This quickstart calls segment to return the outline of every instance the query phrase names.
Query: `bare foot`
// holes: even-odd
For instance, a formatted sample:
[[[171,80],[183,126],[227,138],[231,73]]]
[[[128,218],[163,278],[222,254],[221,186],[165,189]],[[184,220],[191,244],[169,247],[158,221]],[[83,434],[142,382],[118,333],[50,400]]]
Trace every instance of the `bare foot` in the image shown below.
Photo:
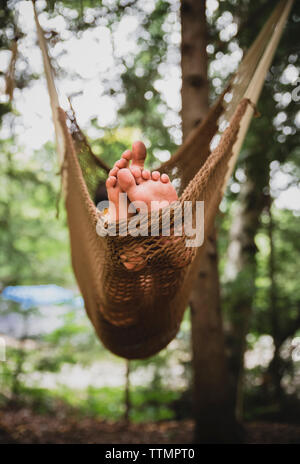
[[[147,205],[148,211],[162,208],[179,199],[174,187],[171,183],[167,174],[161,174],[157,171],[152,172],[152,174],[147,170],[140,170],[141,174],[138,178],[140,183],[136,184],[136,176],[133,175],[130,169],[126,168],[123,168],[118,171],[117,175],[118,183],[122,191],[126,192],[131,203],[132,202],[143,202]]]
[[[109,174],[106,184],[109,201],[115,206],[110,211],[110,219],[113,220],[125,219],[127,217],[132,216],[133,212],[128,212],[129,205],[133,202],[143,202],[147,207],[148,211],[165,207],[174,201],[178,200],[177,194],[166,173],[161,175],[158,171],[151,172],[144,169],[144,163],[146,156],[146,148],[144,144],[138,141],[133,143],[132,150],[126,150],[122,155],[121,159],[116,162]],[[138,270],[145,266],[145,260],[142,247],[137,247],[135,251],[124,250],[120,257],[125,267],[130,270]],[[128,200],[125,198],[120,203],[120,194],[127,194]],[[130,160],[132,164],[129,166]]]
[[[110,170],[106,185],[109,201],[113,203],[116,209],[111,208],[109,212],[111,220],[115,221],[120,219],[124,219],[133,214],[128,212],[128,205],[130,203],[121,197],[121,201],[119,203],[120,193],[126,193],[120,187],[117,177],[118,171],[129,166],[129,162],[131,161],[130,169],[136,180],[136,183],[140,183],[142,179],[141,174],[146,156],[146,146],[140,141],[135,141],[132,146],[132,150],[127,150],[122,154],[121,159],[116,162],[111,170]]]
[[[109,176],[106,181],[106,186],[109,202],[113,204],[116,208],[110,208],[109,212],[111,220],[114,221],[128,217],[128,202],[125,198],[120,201],[120,194],[125,192],[121,189],[117,179],[117,174],[119,170],[125,168],[129,166],[129,161],[132,157],[132,153],[131,150],[126,150],[122,155],[121,159],[115,163],[113,168],[109,171]]]
[[[147,205],[148,210],[161,208],[178,199],[175,189],[171,183],[167,174],[160,175],[159,171],[155,171],[151,174],[149,170],[144,170],[144,163],[146,156],[146,147],[142,142],[138,141],[133,143],[131,154],[132,163],[129,168],[125,166],[118,170],[117,175],[118,183],[122,191],[126,192],[130,201],[131,202],[142,201]]]
[[[167,174],[161,174],[157,171],[151,172],[144,169],[144,163],[146,156],[146,147],[142,142],[138,141],[133,143],[132,150],[127,150],[122,154],[121,159],[116,162],[109,174],[106,184],[109,201],[113,203],[115,207],[115,212],[111,208],[111,219],[116,220],[123,219],[133,214],[128,212],[129,203],[122,199],[121,193],[126,193],[130,202],[143,201],[147,206],[149,211],[155,209],[161,208],[178,199],[175,189],[171,183]],[[130,160],[132,164],[129,166]]]

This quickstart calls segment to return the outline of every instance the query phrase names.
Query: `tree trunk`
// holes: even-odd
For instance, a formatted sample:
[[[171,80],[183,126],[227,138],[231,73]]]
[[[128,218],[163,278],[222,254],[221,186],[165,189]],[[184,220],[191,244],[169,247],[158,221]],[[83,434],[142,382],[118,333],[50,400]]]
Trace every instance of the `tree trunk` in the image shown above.
[[[273,231],[274,233],[274,226],[272,212],[272,200],[269,196],[268,212],[269,220],[268,227],[269,243],[270,247],[269,264],[270,291],[269,295],[270,305],[270,324],[275,347],[274,355],[268,370],[271,375],[272,381],[272,385],[274,389],[274,400],[281,406],[283,395],[281,383],[283,372],[283,363],[280,357],[280,350],[282,342],[280,328],[278,313],[277,300],[276,278],[275,271],[275,248]]]
[[[229,382],[226,358],[220,299],[218,264],[218,258],[216,244],[216,238],[215,233],[208,238],[200,267],[196,284],[191,297],[192,333],[193,364],[194,370],[194,395],[196,425],[195,436],[196,442],[207,443],[215,443],[232,442],[238,440],[238,431],[234,415],[234,403],[230,395]]]
[[[195,438],[196,442],[225,442],[234,440],[235,431],[233,409],[229,394],[221,313],[218,268],[218,259],[215,233],[212,233],[206,243],[201,264],[191,297],[192,337],[193,364],[194,370],[194,410],[196,422]],[[209,89],[207,73],[208,66],[206,49],[207,43],[207,37],[206,8],[205,1],[193,0],[183,0],[181,4],[182,44],[181,54],[182,78],[182,118],[183,140],[189,133],[206,115],[209,107]]]
[[[205,9],[206,9],[205,0],[201,1],[197,0],[182,0],[181,5],[181,17],[182,31],[181,54],[182,82],[182,88],[181,92],[182,100],[182,112],[181,110],[183,137],[185,139],[187,135],[207,114],[209,107],[209,87],[207,74],[208,64],[206,48],[207,44],[207,29]]]
[[[239,195],[239,202],[234,212],[234,218],[231,226],[225,271],[225,277],[228,296],[227,302],[230,312],[231,329],[228,338],[230,366],[230,379],[232,394],[235,399],[237,420],[243,420],[243,395],[244,373],[244,355],[246,347],[246,336],[248,332],[252,310],[253,300],[255,293],[256,253],[255,237],[260,223],[260,217],[263,209],[267,203],[267,196],[262,193],[263,188],[258,185],[254,168],[256,157],[261,151],[257,151],[249,159],[250,168],[246,173],[247,181],[243,183]],[[268,166],[266,162],[264,168],[260,169],[260,181],[262,186],[268,185]]]
[[[130,396],[130,361],[126,359],[126,368],[125,387],[125,393],[124,404],[125,408],[124,415],[124,421],[129,424],[130,420],[131,403]]]

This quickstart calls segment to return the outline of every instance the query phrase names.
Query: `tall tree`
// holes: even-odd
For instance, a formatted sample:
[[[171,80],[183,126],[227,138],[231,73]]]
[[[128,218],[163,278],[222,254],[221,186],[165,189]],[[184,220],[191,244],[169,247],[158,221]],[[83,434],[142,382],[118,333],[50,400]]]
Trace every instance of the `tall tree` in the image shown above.
[[[226,361],[220,302],[220,294],[216,234],[214,231],[207,241],[191,298],[192,334],[192,342],[194,377],[194,408],[196,423],[195,438],[197,442],[216,442],[231,441],[235,435],[234,413],[229,393]],[[182,0],[181,7],[182,41],[181,48],[182,86],[182,118],[183,140],[188,134],[207,114],[209,107],[209,93],[207,48],[208,40],[206,17],[206,2],[195,0]]]

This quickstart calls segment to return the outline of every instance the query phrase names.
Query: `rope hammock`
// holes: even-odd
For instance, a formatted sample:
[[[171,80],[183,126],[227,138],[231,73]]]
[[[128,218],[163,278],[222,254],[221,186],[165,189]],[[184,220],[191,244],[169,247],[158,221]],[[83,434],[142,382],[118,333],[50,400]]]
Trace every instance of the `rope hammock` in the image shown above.
[[[61,170],[70,237],[73,269],[84,300],[87,313],[99,337],[105,346],[115,354],[129,359],[146,358],[156,353],[167,345],[177,334],[187,304],[201,256],[203,247],[186,247],[186,235],[168,238],[161,236],[99,236],[96,231],[99,213],[92,201],[99,181],[109,168],[94,155],[76,122],[74,115],[70,117],[60,108],[45,38],[33,3],[39,42],[43,57],[55,128],[58,156]],[[184,143],[169,161],[163,164],[159,170],[167,173],[179,183],[180,202],[192,201],[194,225],[196,201],[204,201],[204,237],[208,237],[228,180],[232,172],[261,91],[266,74],[271,62],[294,0],[281,0],[244,58],[229,85],[211,109],[206,119],[192,131]],[[129,257],[143,263],[142,268],[127,269],[124,263]],[[159,213],[161,222],[171,210],[169,206]],[[125,225],[120,221],[117,225],[118,232]],[[173,225],[175,212],[171,211],[171,220]],[[217,147],[211,149],[218,139]]]

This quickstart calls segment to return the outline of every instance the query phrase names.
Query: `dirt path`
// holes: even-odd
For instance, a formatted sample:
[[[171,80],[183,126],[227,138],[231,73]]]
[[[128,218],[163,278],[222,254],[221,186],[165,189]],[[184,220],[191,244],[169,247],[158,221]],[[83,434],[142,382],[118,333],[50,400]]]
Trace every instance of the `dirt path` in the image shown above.
[[[47,444],[51,443],[66,444],[78,443],[105,444],[154,444],[187,444],[192,442],[193,421],[168,421],[156,423],[131,424],[127,425],[123,423],[103,421],[89,418],[83,419],[68,418],[64,414],[53,416],[34,414],[31,410],[23,408],[15,411],[4,410],[0,411],[0,444],[9,443],[22,443]],[[271,423],[251,423],[246,425],[246,443],[271,443],[300,444],[300,426],[296,425]]]

